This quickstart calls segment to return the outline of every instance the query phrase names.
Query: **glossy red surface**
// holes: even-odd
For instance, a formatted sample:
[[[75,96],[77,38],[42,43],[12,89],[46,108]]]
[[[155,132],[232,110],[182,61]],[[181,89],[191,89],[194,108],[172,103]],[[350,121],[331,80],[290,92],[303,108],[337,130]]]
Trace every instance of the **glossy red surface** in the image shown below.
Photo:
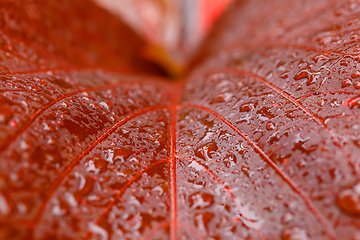
[[[69,1],[58,9],[56,4],[31,2],[31,7],[22,7],[18,1],[5,1],[1,9],[2,29],[0,92],[0,239],[292,239],[358,239],[360,235],[360,177],[359,86],[359,4],[351,1],[277,1],[252,1],[235,5],[223,17],[206,43],[207,50],[198,52],[202,62],[183,81],[173,82],[149,76],[139,77],[125,72],[146,72],[148,67],[136,65],[124,51],[137,51],[136,42],[122,38],[123,32],[105,32],[113,28],[111,16],[103,12],[104,16],[109,18],[108,25],[94,20],[100,10],[90,5],[86,15],[67,15],[68,27],[57,14],[80,11],[85,5]],[[31,12],[47,14],[48,21],[35,20],[37,15]],[[125,43],[111,45],[114,38]],[[83,35],[84,26],[93,26]],[[42,29],[35,38],[33,29]],[[99,38],[91,35],[104,30]]]

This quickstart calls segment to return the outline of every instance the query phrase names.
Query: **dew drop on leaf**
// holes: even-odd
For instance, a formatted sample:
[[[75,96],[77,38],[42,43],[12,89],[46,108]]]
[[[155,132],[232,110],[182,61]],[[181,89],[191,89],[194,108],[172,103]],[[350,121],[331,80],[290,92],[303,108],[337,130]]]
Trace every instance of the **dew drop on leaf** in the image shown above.
[[[105,158],[107,162],[112,163],[113,163],[114,154],[114,150],[112,149],[108,149],[108,150],[103,152],[105,152]]]
[[[10,212],[10,207],[7,200],[6,200],[5,196],[1,193],[0,194],[0,216],[7,216]]]
[[[346,87],[352,84],[352,81],[350,79],[346,79],[342,81],[342,88]]]
[[[322,38],[321,38],[319,42],[321,45],[325,45],[331,43],[333,40],[334,39],[330,36],[326,36]]]
[[[305,230],[301,228],[297,227],[286,228],[282,233],[282,240],[309,240],[308,236]]]
[[[360,77],[360,71],[356,71],[352,73],[351,76],[353,78],[355,78]]]
[[[200,158],[206,161],[212,161],[212,160],[218,149],[218,148],[217,144],[213,141],[212,142],[205,144],[199,147],[196,151],[195,155]]]
[[[29,103],[23,100],[22,99],[21,104],[23,107],[26,113],[30,112],[29,111]]]
[[[295,74],[294,79],[295,80],[299,80],[303,78],[306,78],[308,80],[307,83],[308,86],[316,82],[316,81],[319,77],[320,72],[312,72],[306,69],[302,69],[304,70],[301,70],[297,73]]]
[[[353,84],[356,89],[360,89],[360,81],[355,81]]]
[[[316,63],[320,62],[321,61],[325,61],[329,59],[329,58],[321,54],[322,55],[318,55],[313,58]]]
[[[19,124],[15,121],[11,121],[10,124],[12,127],[15,127]]]
[[[320,107],[324,106],[324,105],[326,102],[327,101],[323,99],[319,101],[318,104]]]
[[[346,188],[340,191],[337,196],[336,201],[337,204],[341,210],[351,215],[360,215],[360,182],[356,184],[356,185],[349,188]]]
[[[87,203],[94,206],[101,207],[106,207],[109,203],[112,200],[109,197],[101,195],[102,194],[92,194],[94,195],[90,195],[87,199]]]
[[[268,122],[266,125],[266,129],[270,131],[270,130],[274,130],[275,128],[275,124],[272,122]]]
[[[244,104],[240,107],[240,111],[243,112],[248,112],[254,109],[254,104],[250,103],[246,103],[248,104]]]
[[[164,190],[161,186],[157,186],[151,190],[154,192],[155,192],[159,193],[157,194],[161,196],[162,194],[163,196]]]
[[[110,109],[107,103],[103,101],[99,103],[99,105],[107,110],[109,110]]]
[[[90,223],[89,226],[89,230],[97,237],[96,239],[106,240],[110,238],[109,237],[107,231],[99,226],[93,223]]]
[[[192,162],[187,166],[190,168],[196,169],[196,171],[200,171],[203,170],[202,166],[196,162]]]
[[[285,71],[287,69],[285,68],[286,62],[282,61],[281,61],[276,65],[276,69],[281,72]]]
[[[31,146],[24,140],[21,140],[20,143],[20,149],[22,150],[26,150],[30,149]]]
[[[100,169],[96,168],[95,164],[93,160],[88,161],[90,162],[85,163],[86,170],[89,172],[92,172],[96,174],[99,174]]]
[[[241,169],[242,172],[249,178],[251,178],[254,173],[252,170],[251,172],[249,167],[242,166]]]
[[[349,62],[346,60],[344,59],[340,61],[340,65],[342,66],[346,66],[345,67],[349,65]]]
[[[73,207],[77,207],[77,205],[78,205],[74,196],[72,196],[74,195],[68,192],[65,193],[65,198],[68,204]]]
[[[10,122],[8,121],[12,118],[13,114],[10,110],[2,109],[0,109],[0,123],[5,123]]]
[[[101,158],[96,158],[96,160],[94,162],[96,169],[98,169],[100,174],[108,171],[108,166],[109,162],[108,161]]]
[[[219,95],[215,97],[211,100],[210,104],[211,103],[212,104],[217,103],[226,102],[226,101],[223,95]]]
[[[54,198],[52,202],[53,202],[53,206],[51,212],[53,215],[61,217],[61,216],[65,215],[66,211],[65,210],[61,208],[61,205],[58,199]]]
[[[214,202],[214,197],[212,194],[208,193],[202,193],[198,192],[191,195],[189,200],[190,204],[190,207],[193,209],[203,209],[211,206]]]
[[[24,203],[21,202],[17,204],[17,211],[22,214],[24,215],[28,212],[28,208],[27,207]]]
[[[291,213],[289,212],[285,214],[282,218],[282,222],[283,224],[287,224],[293,219],[294,215]]]

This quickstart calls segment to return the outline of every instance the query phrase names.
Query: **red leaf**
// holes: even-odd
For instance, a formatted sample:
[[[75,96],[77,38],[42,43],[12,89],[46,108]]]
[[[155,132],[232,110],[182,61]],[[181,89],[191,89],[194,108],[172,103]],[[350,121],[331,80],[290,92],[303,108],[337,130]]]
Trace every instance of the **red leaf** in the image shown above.
[[[69,70],[77,68],[91,67],[128,72],[133,69],[137,71],[152,70],[140,57],[140,53],[145,42],[123,23],[100,8],[90,1],[84,0],[73,1],[67,0],[60,4],[55,1],[18,1],[2,1],[1,6],[1,17],[2,27],[1,31],[2,67],[2,72],[33,71],[40,69],[59,68]]]
[[[70,0],[59,6],[43,1],[24,6],[17,2],[5,2],[1,11],[4,24],[1,49],[0,118],[0,238],[5,239],[202,239],[355,239],[359,236],[360,222],[359,126],[358,87],[359,56],[358,15],[360,8],[355,2],[305,1],[239,1],[227,12],[198,55],[205,63],[197,67],[183,82],[175,83],[148,76],[138,77],[124,74],[125,69],[135,72],[148,71],[149,66],[134,64],[141,41],[134,35],[120,44],[114,44],[127,30],[111,32],[120,23],[88,2],[74,3]],[[105,22],[93,20],[100,10]],[[36,17],[36,13],[46,14],[48,21]],[[68,26],[64,22],[60,16],[67,16]],[[118,70],[111,74],[106,69]]]

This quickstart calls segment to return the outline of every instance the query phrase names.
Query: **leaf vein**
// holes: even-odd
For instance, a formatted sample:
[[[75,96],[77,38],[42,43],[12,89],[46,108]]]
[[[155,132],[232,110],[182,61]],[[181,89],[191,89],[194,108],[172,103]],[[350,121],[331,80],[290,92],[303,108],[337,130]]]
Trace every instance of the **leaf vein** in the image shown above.
[[[212,177],[217,183],[223,187],[225,191],[229,194],[232,200],[235,204],[239,211],[241,211],[242,207],[241,206],[232,192],[232,190],[230,187],[226,187],[222,181],[206,166],[200,162],[195,159],[186,157],[184,156],[176,155],[177,158],[180,158],[185,159],[191,162],[195,162],[196,163],[204,169],[208,175]],[[240,214],[241,218],[246,220],[247,221],[252,222],[255,220],[250,219],[245,216],[240,212]],[[264,234],[263,236],[262,232],[257,229],[255,229],[255,230],[261,239],[265,239]],[[241,220],[242,223],[246,225],[246,223],[245,223]]]
[[[211,114],[223,122],[240,135],[244,139],[248,142],[255,151],[259,153],[262,158],[278,173],[281,177],[303,200],[310,210],[323,226],[326,230],[329,236],[333,239],[335,239],[335,235],[331,226],[329,222],[316,207],[313,203],[311,199],[296,185],[296,183],[291,180],[289,176],[278,167],[260,147],[250,139],[241,131],[237,128],[230,122],[220,115],[214,111],[208,108],[199,105],[193,104],[186,104],[181,107],[190,107],[202,110]]]
[[[96,91],[100,90],[109,89],[117,87],[124,85],[133,83],[133,81],[128,81],[117,84],[112,84],[104,85],[99,87],[89,88],[72,92],[57,98],[36,111],[24,124],[20,127],[16,131],[7,141],[5,145],[0,146],[0,155],[4,153],[7,148],[16,140],[18,136],[25,132],[28,127],[40,116],[47,110],[59,102],[80,93]]]
[[[34,218],[33,223],[31,227],[34,228],[40,220],[43,213],[48,202],[63,180],[67,175],[80,161],[84,157],[97,145],[101,142],[106,138],[119,127],[130,120],[136,117],[149,112],[157,110],[170,108],[167,106],[156,106],[150,107],[135,112],[119,121],[118,123],[114,125],[106,132],[99,138],[97,139],[80,154],[76,159],[72,160],[68,166],[60,173],[58,177],[46,193],[45,199],[40,208],[37,212]]]

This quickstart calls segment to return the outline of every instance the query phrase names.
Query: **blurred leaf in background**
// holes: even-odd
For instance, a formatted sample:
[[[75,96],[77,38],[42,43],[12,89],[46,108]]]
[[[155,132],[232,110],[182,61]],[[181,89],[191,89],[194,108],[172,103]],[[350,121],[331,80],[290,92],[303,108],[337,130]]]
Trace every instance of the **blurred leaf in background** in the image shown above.
[[[233,0],[93,0],[98,4],[123,19],[144,37],[148,41],[148,45],[144,46],[143,55],[148,59],[164,67],[168,72],[170,76],[178,76],[183,70],[187,61],[191,58],[194,51],[216,20],[220,15]]]

